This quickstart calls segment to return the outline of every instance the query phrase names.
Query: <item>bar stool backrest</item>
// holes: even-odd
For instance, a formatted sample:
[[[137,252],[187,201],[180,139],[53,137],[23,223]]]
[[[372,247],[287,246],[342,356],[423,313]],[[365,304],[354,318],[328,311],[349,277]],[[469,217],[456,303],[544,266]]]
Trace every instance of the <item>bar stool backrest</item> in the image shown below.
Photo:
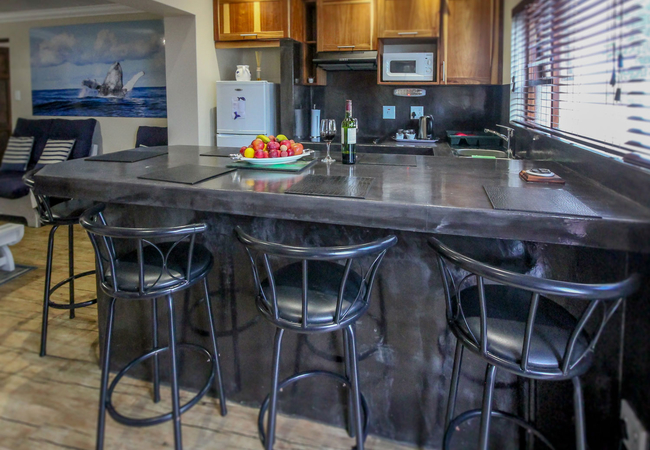
[[[493,358],[489,355],[488,320],[485,286],[485,280],[526,291],[532,295],[526,322],[521,361],[518,366],[509,367],[511,371],[542,376],[556,375],[566,377],[570,372],[587,354],[593,350],[607,323],[625,297],[635,292],[640,285],[640,275],[634,274],[620,282],[605,284],[585,284],[545,279],[500,269],[472,259],[453,250],[435,238],[429,238],[429,242],[437,254],[446,300],[447,319],[451,323],[468,323],[459,300],[463,285],[471,278],[475,279],[478,292],[480,332],[478,336],[473,336],[474,344],[484,358]],[[587,302],[584,309],[568,339],[560,365],[561,374],[553,374],[537,368],[531,367],[529,359],[536,316],[541,295],[549,296],[553,299],[562,298],[572,301]],[[586,348],[578,355],[576,344],[579,338],[585,336],[585,328],[593,317],[596,329],[589,335],[589,342]],[[450,264],[471,273],[456,284],[450,268]],[[598,319],[596,311],[600,309],[602,313]]]
[[[245,246],[252,265],[254,280],[258,288],[258,295],[266,300],[267,304],[271,305],[271,320],[281,327],[305,330],[320,330],[337,328],[348,319],[348,312],[354,310],[353,305],[343,308],[344,298],[353,262],[365,257],[377,255],[370,264],[363,277],[360,294],[353,302],[363,302],[364,308],[368,305],[377,271],[388,249],[397,243],[397,238],[393,235],[371,242],[357,245],[325,247],[308,247],[292,246],[264,241],[253,237],[245,233],[240,227],[236,227],[236,234],[239,240]],[[309,302],[308,267],[308,261],[344,261],[344,270],[338,286],[338,294],[332,323],[314,323],[308,319]],[[302,305],[300,322],[296,323],[281,318],[281,308],[278,301],[275,278],[271,263],[272,257],[300,261],[302,270]],[[265,278],[268,282],[271,298],[267,298],[263,285]]]
[[[38,213],[42,224],[49,224],[54,222],[54,218],[52,213],[50,200],[48,196],[38,193],[35,188],[35,181],[33,175],[40,169],[33,169],[23,174],[23,181],[29,188],[36,201]]]
[[[196,235],[206,231],[207,224],[191,224],[183,226],[160,228],[129,228],[108,226],[103,213],[107,205],[99,204],[85,211],[80,218],[80,224],[87,231],[95,251],[97,268],[102,288],[108,296],[124,298],[151,298],[163,296],[189,285],[191,281],[187,275],[191,273]],[[115,244],[118,239],[123,246],[135,246],[137,257],[138,279],[136,289],[127,289],[119,285],[118,280],[129,277],[122,277],[120,273],[122,265]],[[170,267],[168,263],[172,254],[183,243],[187,243],[187,256],[182,267]],[[159,270],[157,277],[153,283],[145,283],[145,270]],[[146,261],[144,257],[146,247],[151,247],[158,256],[155,261]],[[163,247],[160,243],[171,243]],[[163,279],[168,282],[161,286]],[[170,277],[173,282],[169,283]]]

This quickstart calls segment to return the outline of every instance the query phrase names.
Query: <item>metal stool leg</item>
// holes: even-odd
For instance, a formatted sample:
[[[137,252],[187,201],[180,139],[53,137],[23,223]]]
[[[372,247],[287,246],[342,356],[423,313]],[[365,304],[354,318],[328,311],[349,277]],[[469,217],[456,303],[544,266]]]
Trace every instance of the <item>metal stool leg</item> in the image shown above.
[[[153,357],[153,401],[157,404],[160,400],[160,386],[159,363],[159,357],[157,353]],[[154,350],[158,348],[158,322],[157,305],[157,298],[152,298],[152,344]]]
[[[167,297],[169,309],[169,341],[171,382],[172,400],[172,412],[174,428],[174,432],[175,450],[182,450],[181,416],[180,408],[177,361],[176,348],[175,323],[174,319],[173,300],[172,296],[168,295]]]
[[[454,362],[452,375],[449,394],[446,414],[445,423],[445,432],[449,426],[449,424],[454,417],[457,394],[459,382],[459,378],[464,348],[461,342],[457,340],[455,352]]]
[[[496,367],[488,363],[486,371],[481,418],[479,440],[479,450],[488,450],[489,432],[492,413],[492,402],[496,376]]]
[[[212,342],[216,372],[217,385],[220,401],[220,411],[222,416],[226,416],[227,411],[225,391],[223,385],[223,379],[220,364],[219,354],[214,324],[214,320],[208,287],[207,278],[204,278],[204,290],[205,300],[210,328],[210,337]]]
[[[576,440],[576,450],[586,450],[586,434],[585,425],[584,406],[581,383],[579,377],[575,377],[572,379],[574,390],[574,397],[575,424]]]
[[[353,398],[351,388],[348,390],[347,401],[348,399],[347,420],[347,431],[349,436],[353,438],[355,437],[355,428],[353,416],[354,414]],[[351,369],[350,360],[349,341],[346,328],[342,330],[343,337],[344,353],[345,373],[345,377],[349,380],[351,380]]]
[[[73,225],[68,225],[68,237],[69,275],[70,279],[69,286],[69,302],[71,307],[69,311],[69,319],[75,319],[74,298],[75,289],[74,272],[74,230]]]
[[[50,298],[50,290],[53,254],[54,236],[58,226],[52,226],[49,234],[47,255],[44,294],[43,313],[42,322],[41,341],[40,356],[42,357],[46,355],[47,334],[48,326],[48,318]]]
[[[114,317],[116,298],[110,298],[109,303],[105,339],[102,358],[102,372],[100,386],[100,396],[98,416],[97,434],[96,439],[96,450],[103,450],[104,438],[106,411],[108,381],[110,370],[110,356]]]
[[[358,358],[356,344],[356,336],[354,323],[347,327],[348,338],[349,342],[348,350],[350,354],[349,360],[350,364],[351,379],[350,379],[355,418],[356,450],[364,450],[364,432],[362,422],[362,413],[360,397],[360,392],[358,372]]]
[[[280,328],[276,328],[274,347],[272,383],[270,397],[270,403],[267,422],[267,430],[265,444],[265,450],[272,450],[274,444],[276,419],[279,376],[279,370],[281,351],[282,338],[285,330]]]

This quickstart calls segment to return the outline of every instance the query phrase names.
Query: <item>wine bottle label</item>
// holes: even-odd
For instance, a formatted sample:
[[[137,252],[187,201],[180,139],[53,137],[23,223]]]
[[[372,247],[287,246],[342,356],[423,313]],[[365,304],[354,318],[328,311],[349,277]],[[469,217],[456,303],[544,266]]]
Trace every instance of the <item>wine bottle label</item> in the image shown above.
[[[356,139],[357,129],[355,128],[349,128],[344,131],[346,131],[344,135],[345,136],[345,140],[344,144],[356,144]]]

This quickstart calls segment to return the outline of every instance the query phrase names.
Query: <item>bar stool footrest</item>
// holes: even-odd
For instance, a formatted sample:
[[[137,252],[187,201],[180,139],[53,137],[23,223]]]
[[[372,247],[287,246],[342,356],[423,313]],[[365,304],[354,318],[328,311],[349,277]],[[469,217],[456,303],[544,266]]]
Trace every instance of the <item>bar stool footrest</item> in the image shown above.
[[[525,429],[529,434],[534,436],[540,440],[545,446],[551,450],[555,450],[555,448],[547,438],[532,424],[515,415],[501,411],[493,410],[490,416],[508,420]],[[459,425],[466,421],[476,417],[480,417],[482,413],[482,409],[473,409],[464,412],[452,420],[445,431],[443,443],[443,450],[449,450],[453,434],[453,433]]]
[[[68,310],[86,307],[97,303],[97,299],[93,299],[85,302],[76,303],[72,304],[68,304],[56,303],[52,301],[47,301],[50,308]],[[84,272],[76,274],[63,280],[50,289],[49,296],[51,296],[57,290],[64,285],[69,283],[74,280],[90,275],[94,275],[97,271],[94,270],[90,271]]]
[[[325,376],[337,380],[349,388],[350,388],[350,380],[344,376],[335,372],[318,370],[297,373],[281,381],[278,385],[278,390],[280,391],[292,384],[298,381],[316,376]],[[258,431],[261,443],[264,445],[266,439],[266,435],[264,429],[264,417],[268,408],[270,399],[270,394],[268,394],[262,403],[258,417]],[[364,416],[363,433],[364,442],[367,439],[368,429],[369,416],[367,403],[363,393],[360,393],[361,404]]]
[[[121,379],[130,369],[155,355],[169,350],[169,347],[161,347],[148,352],[136,358],[130,362],[116,374],[107,391],[106,402],[106,410],[115,421],[124,425],[138,427],[143,427],[156,425],[173,419],[172,412],[157,416],[145,418],[134,418],[126,416],[118,412],[114,407],[112,401],[112,395],[115,388]],[[187,348],[204,354],[208,357],[211,364],[211,372],[205,384],[197,394],[180,408],[181,415],[199,402],[209,389],[213,381],[216,370],[216,361],[212,354],[205,348],[199,345],[178,343],[176,345],[177,349],[183,348]]]

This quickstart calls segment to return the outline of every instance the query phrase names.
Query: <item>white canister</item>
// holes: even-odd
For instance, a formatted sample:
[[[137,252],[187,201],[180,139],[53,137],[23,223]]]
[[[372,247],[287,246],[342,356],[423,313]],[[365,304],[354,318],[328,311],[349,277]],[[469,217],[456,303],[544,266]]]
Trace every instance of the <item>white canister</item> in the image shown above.
[[[236,79],[236,81],[251,81],[251,73],[248,65],[238,65],[235,73]]]

